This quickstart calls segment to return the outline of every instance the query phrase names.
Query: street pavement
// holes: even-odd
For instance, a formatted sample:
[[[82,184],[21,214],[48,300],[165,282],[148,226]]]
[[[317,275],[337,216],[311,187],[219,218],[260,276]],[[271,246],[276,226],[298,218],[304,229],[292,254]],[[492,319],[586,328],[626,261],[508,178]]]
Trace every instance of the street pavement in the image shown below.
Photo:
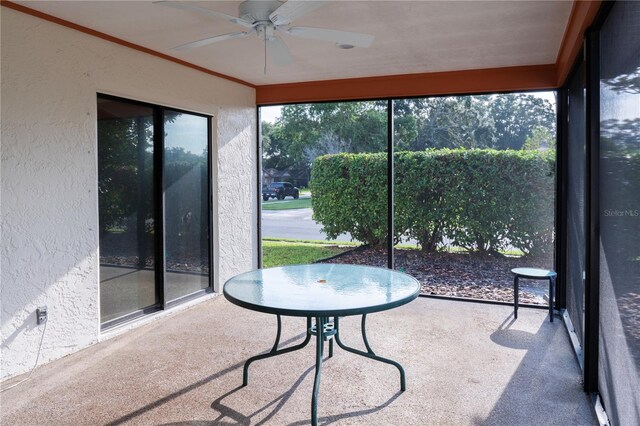
[[[321,231],[322,225],[316,222],[312,218],[312,208],[306,208],[302,209],[276,210],[262,210],[262,237],[279,238],[287,238],[305,240],[327,240],[326,234]],[[348,232],[340,235],[332,241],[336,241],[347,242],[351,241],[351,236]],[[417,241],[410,239],[404,239],[401,244],[417,245]],[[289,202],[288,201],[273,201],[280,203]]]
[[[306,240],[326,240],[326,235],[321,230],[322,226],[312,219],[312,208],[306,208],[302,209],[278,210],[262,210],[262,237],[288,238]],[[351,235],[346,233],[337,237],[334,241],[351,241]]]

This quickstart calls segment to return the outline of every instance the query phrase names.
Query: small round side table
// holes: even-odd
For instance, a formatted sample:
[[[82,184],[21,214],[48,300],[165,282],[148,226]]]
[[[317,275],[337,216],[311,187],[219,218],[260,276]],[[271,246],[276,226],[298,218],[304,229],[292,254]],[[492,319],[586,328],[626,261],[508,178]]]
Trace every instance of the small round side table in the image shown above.
[[[553,305],[555,285],[557,274],[555,271],[536,268],[515,268],[510,271],[514,274],[514,318],[517,318],[518,303],[519,295],[519,279],[521,278],[537,280],[549,280],[549,312],[550,322],[553,322]]]

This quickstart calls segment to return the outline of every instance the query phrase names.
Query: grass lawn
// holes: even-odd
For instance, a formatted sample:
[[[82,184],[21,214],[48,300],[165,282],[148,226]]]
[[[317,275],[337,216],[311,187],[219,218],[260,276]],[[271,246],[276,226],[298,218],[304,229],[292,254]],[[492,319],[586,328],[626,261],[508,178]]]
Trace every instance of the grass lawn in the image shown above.
[[[351,246],[360,246],[361,244],[360,242],[340,241],[316,240],[310,240],[298,239],[279,237],[263,237],[263,242],[268,241],[298,243],[303,243],[321,245],[328,245]]]
[[[262,210],[285,210],[292,209],[311,208],[311,198],[307,198],[305,199],[274,201],[262,202]]]
[[[313,244],[296,242],[263,240],[263,268],[295,264],[311,263],[315,261],[336,255],[347,250],[346,248],[341,248],[324,244]]]

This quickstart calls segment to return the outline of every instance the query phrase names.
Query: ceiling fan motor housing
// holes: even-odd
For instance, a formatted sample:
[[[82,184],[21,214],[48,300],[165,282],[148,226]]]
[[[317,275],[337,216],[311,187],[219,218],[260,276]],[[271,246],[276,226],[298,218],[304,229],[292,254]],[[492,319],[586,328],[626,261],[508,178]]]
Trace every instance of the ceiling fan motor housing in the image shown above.
[[[342,49],[349,49],[355,47],[369,47],[375,38],[371,35],[330,29],[307,27],[290,27],[292,22],[324,5],[328,0],[303,1],[257,0],[245,0],[239,6],[239,17],[231,15],[211,9],[194,5],[189,2],[170,0],[164,0],[153,3],[169,7],[199,13],[229,22],[244,27],[246,31],[240,31],[212,36],[180,45],[173,48],[175,50],[185,50],[199,48],[214,43],[256,35],[264,42],[265,58],[268,52],[275,65],[282,66],[293,63],[293,58],[287,46],[276,33],[277,30],[290,36],[335,43]]]
[[[239,12],[240,18],[252,23],[264,21],[266,23],[270,23],[269,15],[281,6],[285,2],[276,0],[265,1],[261,0],[246,0],[239,5]]]

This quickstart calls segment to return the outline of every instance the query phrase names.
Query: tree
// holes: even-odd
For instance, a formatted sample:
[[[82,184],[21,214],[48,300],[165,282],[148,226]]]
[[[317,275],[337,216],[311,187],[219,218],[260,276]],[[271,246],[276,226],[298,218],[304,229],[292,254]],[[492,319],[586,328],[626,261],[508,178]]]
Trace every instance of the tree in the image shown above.
[[[309,156],[333,153],[338,149],[342,152],[354,153],[386,151],[387,140],[386,101],[377,101],[373,102],[348,102],[313,104],[302,104],[283,106],[280,119],[274,124],[263,122],[262,136],[264,167],[273,168],[280,170],[289,170],[295,175],[309,177],[313,159]]]
[[[419,151],[431,148],[468,148],[522,149],[528,138],[540,138],[543,133],[534,134],[534,129],[546,129],[550,141],[554,139],[555,129],[555,112],[550,102],[532,95],[524,94],[501,94],[476,96],[457,96],[405,99],[394,101],[395,151]],[[387,152],[387,101],[365,101],[361,102],[338,102],[311,104],[300,104],[283,106],[281,116],[275,124],[263,123],[262,136],[264,167],[290,171],[294,175],[309,176],[312,156],[333,153],[338,149],[346,153],[364,153]]]
[[[266,122],[262,122],[262,141],[263,163],[263,167],[268,168],[274,168],[279,170],[283,170],[292,167],[294,163],[291,153],[291,144],[282,136],[282,123],[277,123],[273,124]]]
[[[538,125],[533,130],[531,134],[527,138],[522,148],[524,150],[533,150],[556,149],[556,139],[555,137],[548,128]]]
[[[555,134],[555,126],[556,118],[554,109],[549,101],[527,94],[503,94],[483,96],[488,104],[496,129],[496,140],[495,149],[522,149],[527,137],[532,134],[534,127],[541,126],[550,130],[551,134]]]
[[[414,150],[420,150],[428,148],[489,148],[494,147],[495,137],[495,125],[485,102],[472,96],[464,97],[442,97],[426,99],[421,111],[421,121],[418,139]]]
[[[313,164],[314,159],[322,155],[343,153],[349,151],[349,146],[347,142],[339,138],[335,133],[330,132],[321,136],[314,145],[306,147],[304,150],[304,154],[306,159],[309,164]]]

